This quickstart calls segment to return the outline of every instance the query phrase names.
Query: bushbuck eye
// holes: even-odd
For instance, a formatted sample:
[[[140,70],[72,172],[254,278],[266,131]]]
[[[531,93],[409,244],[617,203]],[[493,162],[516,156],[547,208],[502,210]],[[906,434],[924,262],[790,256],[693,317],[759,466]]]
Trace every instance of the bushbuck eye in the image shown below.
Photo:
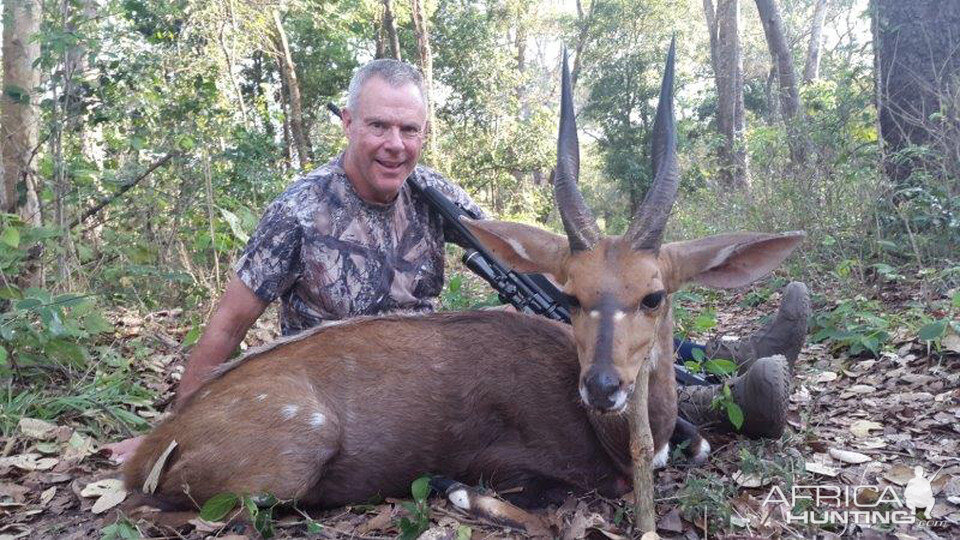
[[[659,291],[647,295],[641,300],[641,304],[644,309],[650,310],[655,309],[660,306],[664,299],[665,295],[664,291]]]

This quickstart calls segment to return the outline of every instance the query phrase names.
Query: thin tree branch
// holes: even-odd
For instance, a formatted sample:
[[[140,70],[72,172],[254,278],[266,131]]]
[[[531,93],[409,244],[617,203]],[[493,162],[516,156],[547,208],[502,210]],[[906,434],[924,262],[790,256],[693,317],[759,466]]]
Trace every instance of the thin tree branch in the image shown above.
[[[72,229],[94,215],[135,186],[154,171],[166,163],[172,158],[179,155],[179,151],[170,152],[157,160],[146,169],[143,173],[131,180],[125,183],[113,194],[103,197],[97,204],[85,211],[71,222],[69,228]]]

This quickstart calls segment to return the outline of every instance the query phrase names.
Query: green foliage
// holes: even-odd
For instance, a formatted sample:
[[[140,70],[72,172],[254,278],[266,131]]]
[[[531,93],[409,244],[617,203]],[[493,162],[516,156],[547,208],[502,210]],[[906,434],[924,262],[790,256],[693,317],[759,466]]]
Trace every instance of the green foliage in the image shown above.
[[[201,508],[199,515],[201,519],[210,522],[219,522],[235,509],[240,502],[240,497],[233,493],[220,493],[212,497],[205,502]]]
[[[101,536],[100,540],[134,540],[142,538],[141,534],[135,524],[124,518],[120,518],[115,523],[106,526],[101,529]]]
[[[732,508],[729,501],[735,494],[734,486],[723,478],[711,472],[701,469],[692,469],[686,477],[684,484],[677,494],[681,514],[686,520],[699,523],[704,520],[712,530],[726,528],[732,514]]]
[[[832,311],[815,313],[812,320],[812,342],[828,342],[833,348],[845,351],[854,356],[868,353],[877,357],[889,338],[890,321],[881,312],[881,307],[877,301],[857,297],[853,299],[841,300]]]
[[[430,509],[427,500],[430,489],[428,476],[421,476],[412,482],[411,486],[412,502],[406,501],[402,503],[403,508],[409,511],[410,517],[402,517],[399,523],[400,534],[399,538],[406,540],[412,540],[417,538],[429,528],[430,520]]]
[[[231,514],[235,516],[237,512],[244,512],[252,525],[263,538],[271,538],[275,533],[273,515],[274,509],[282,503],[275,497],[269,494],[240,495],[233,493],[220,493],[207,500],[200,509],[199,518],[209,522],[220,522],[228,518],[232,519]]]
[[[491,291],[490,287],[484,282],[465,269],[461,269],[456,273],[452,273],[448,279],[445,287],[440,297],[441,309],[447,311],[461,311],[499,305],[500,304],[497,294]]]

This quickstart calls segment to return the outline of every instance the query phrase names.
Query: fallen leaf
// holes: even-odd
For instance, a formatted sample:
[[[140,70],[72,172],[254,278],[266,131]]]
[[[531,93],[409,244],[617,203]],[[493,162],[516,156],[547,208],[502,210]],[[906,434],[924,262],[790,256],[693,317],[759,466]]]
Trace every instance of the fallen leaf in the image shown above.
[[[739,470],[734,473],[732,477],[735,482],[742,487],[747,488],[758,488],[768,484],[773,480],[769,479],[764,479],[753,473],[746,474],[741,470]]]
[[[852,424],[849,429],[856,437],[866,437],[870,436],[870,431],[873,430],[882,429],[883,425],[877,422],[869,420],[858,420]]]
[[[0,483],[0,498],[5,497],[10,498],[13,502],[20,503],[25,502],[25,495],[31,491],[30,489],[19,484],[7,483]]]
[[[361,535],[376,531],[383,531],[389,528],[392,522],[392,507],[389,505],[382,505],[378,513],[373,517],[358,526],[356,532]]]
[[[817,474],[829,477],[836,477],[839,472],[835,469],[817,462],[805,462],[805,470],[810,473]]]
[[[659,540],[662,538],[654,531],[648,531],[643,534],[640,538],[640,540]]]
[[[223,529],[227,524],[224,522],[211,522],[198,517],[187,522],[192,525],[193,525],[197,532],[202,533],[214,533]]]
[[[18,426],[20,430],[25,436],[36,439],[44,439],[50,437],[57,429],[56,425],[40,419],[30,418],[25,417],[20,419]]]
[[[833,458],[846,463],[855,464],[860,464],[872,461],[871,457],[861,453],[833,448],[829,448],[829,455]]]
[[[105,493],[100,496],[91,508],[91,512],[95,514],[100,514],[118,505],[126,498],[127,494],[126,490],[122,488],[122,482],[119,487]]]
[[[107,493],[116,491],[123,488],[123,481],[119,479],[109,478],[89,483],[81,490],[80,495],[83,497],[92,497],[101,496]]]
[[[815,377],[813,381],[817,383],[826,383],[834,381],[838,379],[838,374],[830,371],[826,371],[819,374]]]
[[[7,466],[15,467],[22,470],[31,471],[42,471],[52,469],[59,461],[59,459],[50,457],[45,458],[41,458],[39,453],[28,453],[2,458],[0,458],[0,467]]]
[[[884,441],[880,439],[868,439],[856,442],[857,446],[863,449],[870,450],[885,448],[888,444]]]
[[[53,442],[38,442],[35,446],[36,450],[41,453],[49,455],[59,453],[60,449],[60,444]]]
[[[56,493],[57,489],[54,485],[41,493],[39,500],[41,505],[45,506],[52,500]]]
[[[661,517],[657,523],[657,529],[674,533],[683,533],[683,527],[678,508],[674,508],[665,515]]]
[[[960,353],[960,335],[953,333],[948,333],[941,341],[942,347],[955,353]]]
[[[883,474],[883,477],[889,481],[900,486],[906,485],[908,481],[914,477],[914,466],[902,465],[894,465]]]
[[[863,384],[859,384],[850,386],[847,390],[852,393],[857,394],[870,394],[876,392],[876,388],[874,386]]]
[[[91,437],[87,437],[77,432],[73,432],[69,440],[67,447],[62,457],[66,461],[73,461],[80,462],[86,457],[95,453],[96,447],[96,443]]]
[[[175,439],[170,442],[168,446],[153,465],[142,487],[143,494],[153,494],[158,486],[159,477],[170,454],[177,446],[177,442]]]

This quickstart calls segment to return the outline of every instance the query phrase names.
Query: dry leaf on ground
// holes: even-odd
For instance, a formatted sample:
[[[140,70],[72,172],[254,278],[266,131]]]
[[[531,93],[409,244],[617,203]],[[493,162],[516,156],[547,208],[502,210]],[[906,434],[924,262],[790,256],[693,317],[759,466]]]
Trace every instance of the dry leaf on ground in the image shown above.
[[[870,431],[875,430],[882,429],[883,425],[878,422],[869,420],[858,420],[852,424],[849,429],[856,437],[866,437],[870,436]]]
[[[43,439],[51,437],[57,431],[57,426],[49,422],[39,419],[25,417],[20,419],[18,426],[21,432],[25,436],[36,439]]]
[[[833,448],[829,448],[829,455],[835,459],[845,463],[856,464],[860,464],[872,461],[872,457],[856,452]]]

